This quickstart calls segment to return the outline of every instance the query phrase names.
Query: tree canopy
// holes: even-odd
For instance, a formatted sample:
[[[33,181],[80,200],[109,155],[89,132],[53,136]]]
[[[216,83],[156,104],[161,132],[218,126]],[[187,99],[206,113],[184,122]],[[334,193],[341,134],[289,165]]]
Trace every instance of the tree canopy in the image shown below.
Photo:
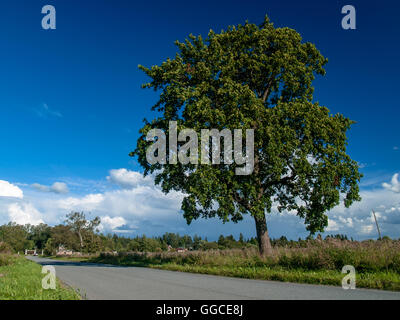
[[[197,218],[219,217],[225,222],[242,220],[245,213],[254,216],[261,253],[269,253],[270,246],[265,213],[274,209],[292,211],[305,220],[306,227],[312,234],[324,230],[328,222],[326,212],[339,204],[341,196],[346,207],[360,200],[358,183],[361,178],[358,164],[346,153],[347,141],[346,133],[354,122],[341,114],[332,115],[328,109],[313,101],[313,81],[316,75],[325,75],[324,65],[328,62],[312,43],[302,41],[301,35],[291,28],[275,28],[267,16],[261,25],[249,24],[231,26],[217,34],[210,29],[207,38],[191,35],[183,42],[175,41],[178,48],[176,56],[150,68],[139,66],[152,80],[142,86],[160,91],[159,101],[151,108],[157,112],[157,117],[150,122],[146,120],[135,150],[130,156],[137,156],[146,174],[154,173],[156,182],[166,194],[172,190],[181,191],[185,196],[181,208],[188,223]],[[254,171],[249,175],[235,175],[236,164],[205,165],[200,163],[150,164],[146,158],[146,150],[151,143],[145,137],[153,127],[167,132],[169,121],[176,121],[178,129],[192,128],[200,135],[201,129],[254,129]],[[179,148],[185,143],[180,141]]]
[[[65,221],[68,227],[74,232],[78,235],[81,249],[85,246],[85,237],[92,237],[95,231],[98,232],[97,227],[100,225],[101,221],[99,217],[96,217],[92,220],[87,220],[84,212],[72,212],[66,215],[67,219]]]

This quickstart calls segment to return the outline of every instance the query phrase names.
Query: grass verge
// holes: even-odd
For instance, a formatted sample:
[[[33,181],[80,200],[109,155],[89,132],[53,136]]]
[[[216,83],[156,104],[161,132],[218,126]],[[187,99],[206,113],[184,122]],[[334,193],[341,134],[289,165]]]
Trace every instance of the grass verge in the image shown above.
[[[341,286],[342,280],[344,276],[341,272],[333,270],[316,270],[316,271],[297,269],[289,269],[274,267],[275,268],[261,267],[241,267],[237,268],[229,267],[214,267],[186,265],[179,265],[171,263],[162,265],[150,265],[149,267],[157,268],[167,270],[226,276],[250,279],[271,280],[276,281],[326,285]],[[383,289],[387,290],[400,291],[400,275],[389,272],[381,272],[377,273],[361,273],[356,276],[356,284],[358,288]]]
[[[41,273],[42,267],[39,265],[23,257],[9,255],[5,256],[0,254],[4,260],[8,261],[0,265],[0,300],[79,300],[80,296],[72,289],[64,285],[57,278],[56,290],[46,290],[42,288],[42,280],[45,275]]]

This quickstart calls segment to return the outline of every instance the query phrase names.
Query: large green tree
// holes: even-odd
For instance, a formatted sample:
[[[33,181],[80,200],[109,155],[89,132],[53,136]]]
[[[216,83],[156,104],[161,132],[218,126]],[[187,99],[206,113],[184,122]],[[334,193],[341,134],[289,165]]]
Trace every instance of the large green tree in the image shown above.
[[[97,240],[93,234],[98,231],[97,229],[101,222],[100,218],[96,217],[92,220],[87,220],[84,212],[72,212],[67,214],[65,222],[70,229],[78,235],[79,239],[80,249],[83,250],[84,246],[86,246],[86,250],[90,250],[90,246],[97,247]],[[92,243],[96,240],[96,246]]]
[[[26,249],[33,249],[35,245],[33,241],[28,239],[29,234],[28,232],[29,226],[19,225],[13,222],[9,222],[8,224],[0,226],[0,242],[4,242],[9,244],[15,252],[22,252]]]
[[[351,159],[346,152],[347,141],[346,132],[354,122],[340,114],[332,115],[328,109],[313,101],[313,81],[316,75],[324,75],[327,60],[312,43],[302,41],[301,35],[291,28],[275,28],[267,17],[260,26],[248,23],[231,27],[218,33],[210,31],[206,39],[191,35],[182,43],[177,41],[178,52],[174,58],[149,68],[138,66],[152,79],[142,87],[161,91],[159,100],[151,109],[157,112],[157,117],[150,122],[146,120],[135,150],[130,156],[138,156],[139,163],[143,166],[145,174],[154,173],[164,192],[175,190],[186,194],[181,207],[188,223],[200,217],[218,217],[225,221],[239,222],[246,213],[254,218],[261,255],[271,253],[271,245],[267,229],[266,216],[274,206],[280,211],[293,211],[303,218],[310,233],[324,230],[328,221],[326,212],[339,204],[342,196],[346,208],[360,199],[358,186],[361,176],[357,162]],[[156,128],[168,131],[169,121],[177,121],[178,130],[192,127],[200,136],[201,129],[254,129],[254,169],[251,175],[235,175],[236,164],[207,165],[203,164],[169,164],[168,155],[166,164],[150,164],[146,158],[146,150],[152,142],[145,139],[150,129]]]
[[[44,249],[45,246],[48,240],[51,236],[51,227],[45,224],[41,223],[40,224],[35,226],[33,225],[27,225],[26,227],[29,233],[28,239],[33,241],[35,245],[35,248],[40,249]]]

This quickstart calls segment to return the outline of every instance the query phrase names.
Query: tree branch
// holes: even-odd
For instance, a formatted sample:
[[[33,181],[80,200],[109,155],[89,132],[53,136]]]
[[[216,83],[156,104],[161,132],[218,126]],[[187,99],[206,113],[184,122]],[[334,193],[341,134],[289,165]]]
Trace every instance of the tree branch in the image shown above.
[[[266,88],[264,92],[262,100],[264,104],[268,98],[268,95],[269,97],[271,86],[272,88],[273,80],[275,79],[275,75],[272,75],[272,76],[269,82],[268,83]]]

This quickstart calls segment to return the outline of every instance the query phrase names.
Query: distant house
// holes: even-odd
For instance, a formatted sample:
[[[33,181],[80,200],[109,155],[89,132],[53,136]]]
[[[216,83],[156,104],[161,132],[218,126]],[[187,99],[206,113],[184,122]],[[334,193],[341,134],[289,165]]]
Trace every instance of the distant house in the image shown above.
[[[36,249],[32,250],[25,249],[25,255],[32,255],[37,256],[37,252]]]
[[[177,248],[175,249],[170,245],[168,245],[167,250],[168,252],[172,251],[173,252],[182,253],[188,251],[188,249],[180,247],[181,248]]]
[[[73,253],[73,251],[65,248],[63,245],[60,245],[56,253],[56,256],[71,256]]]

